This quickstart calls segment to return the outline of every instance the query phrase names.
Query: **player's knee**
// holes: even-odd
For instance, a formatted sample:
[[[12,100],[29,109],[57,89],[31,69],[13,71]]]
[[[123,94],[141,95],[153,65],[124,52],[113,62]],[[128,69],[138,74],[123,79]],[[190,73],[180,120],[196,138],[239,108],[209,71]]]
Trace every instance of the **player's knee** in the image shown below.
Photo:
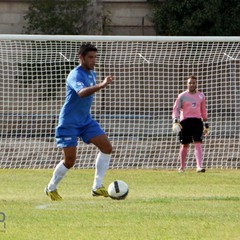
[[[69,159],[65,159],[64,162],[65,167],[69,169],[73,167],[75,162],[75,158],[67,158]]]
[[[109,144],[105,146],[103,147],[105,148],[101,149],[101,153],[102,152],[106,154],[111,154],[113,149],[111,144]]]

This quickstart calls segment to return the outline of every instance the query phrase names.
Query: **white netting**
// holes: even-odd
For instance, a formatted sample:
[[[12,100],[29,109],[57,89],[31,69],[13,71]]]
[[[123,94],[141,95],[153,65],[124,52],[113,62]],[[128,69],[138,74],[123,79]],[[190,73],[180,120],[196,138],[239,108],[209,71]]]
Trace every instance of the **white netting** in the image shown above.
[[[193,38],[149,37],[126,37],[80,36],[76,37],[68,36],[18,36],[0,35],[0,149],[0,168],[53,168],[62,157],[61,150],[56,148],[54,134],[59,112],[65,98],[65,80],[68,73],[78,62],[76,54],[82,42],[91,42],[98,47],[98,62],[96,69],[99,81],[111,73],[115,78],[114,83],[107,88],[96,93],[92,113],[108,134],[114,147],[111,164],[112,168],[176,168],[179,164],[178,159],[179,143],[177,137],[172,134],[172,123],[171,114],[173,104],[178,94],[186,89],[186,77],[194,73],[198,78],[198,88],[206,94],[211,135],[204,142],[204,165],[210,168],[240,168],[240,146],[239,142],[240,126],[239,120],[240,110],[240,44],[240,38],[217,39]],[[79,142],[76,168],[93,168],[97,150],[94,146]],[[189,150],[187,167],[195,167],[195,160],[193,154],[193,148]]]

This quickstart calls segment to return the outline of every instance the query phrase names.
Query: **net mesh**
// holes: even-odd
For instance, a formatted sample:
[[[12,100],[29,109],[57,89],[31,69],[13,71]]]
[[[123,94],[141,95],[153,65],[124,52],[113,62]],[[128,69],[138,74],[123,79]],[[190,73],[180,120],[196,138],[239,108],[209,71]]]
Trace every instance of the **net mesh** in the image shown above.
[[[138,40],[130,41],[113,40],[99,41],[96,36],[87,40],[98,47],[98,61],[95,69],[99,81],[109,74],[113,75],[115,79],[113,84],[96,93],[92,113],[94,117],[101,125],[108,135],[114,148],[110,168],[177,168],[179,164],[178,155],[180,145],[176,136],[172,132],[172,121],[171,116],[173,104],[178,94],[186,89],[186,78],[193,73],[198,79],[198,89],[206,95],[210,129],[210,135],[203,141],[204,157],[204,166],[211,168],[240,168],[239,154],[240,148],[239,140],[240,88],[240,46],[238,41],[200,41],[181,41],[176,38],[172,41],[157,40],[145,41]],[[56,148],[54,134],[58,119],[58,115],[65,98],[65,80],[70,70],[79,63],[76,54],[82,42],[86,42],[86,38],[74,40],[69,36],[69,40],[40,40],[0,39],[0,158],[0,168],[53,168],[62,158],[62,151]],[[79,142],[77,160],[74,168],[93,168],[97,152],[96,147]],[[192,168],[196,165],[192,146],[187,159],[187,167]]]

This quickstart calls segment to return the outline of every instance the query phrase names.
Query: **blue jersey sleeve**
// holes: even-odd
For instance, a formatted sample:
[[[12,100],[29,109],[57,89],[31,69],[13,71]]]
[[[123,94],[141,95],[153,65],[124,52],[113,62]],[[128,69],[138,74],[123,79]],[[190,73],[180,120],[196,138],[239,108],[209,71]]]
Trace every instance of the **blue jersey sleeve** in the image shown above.
[[[96,73],[92,70],[89,72],[88,73],[84,71],[81,67],[82,66],[79,66],[77,67],[71,71],[67,79],[67,85],[69,86],[78,93],[81,89],[91,86],[95,85],[96,83]]]
[[[82,89],[86,87],[84,83],[84,81],[83,77],[82,77],[80,72],[75,68],[73,71],[71,71],[67,79],[67,84],[73,89],[77,92],[78,92]]]

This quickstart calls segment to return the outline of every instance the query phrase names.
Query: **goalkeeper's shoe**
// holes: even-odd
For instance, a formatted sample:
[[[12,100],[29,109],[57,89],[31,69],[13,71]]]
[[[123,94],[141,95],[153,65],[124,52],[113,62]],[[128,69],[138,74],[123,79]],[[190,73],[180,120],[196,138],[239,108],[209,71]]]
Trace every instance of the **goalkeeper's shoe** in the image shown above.
[[[197,168],[196,172],[197,170],[197,173],[204,173],[206,171],[205,168]]]
[[[109,197],[109,195],[107,189],[102,185],[100,188],[92,190],[92,196],[96,197],[101,196],[105,197]]]
[[[53,191],[49,191],[47,187],[46,186],[45,191],[46,195],[50,197],[52,201],[61,201],[62,199],[62,198],[58,193],[57,189],[56,189]]]
[[[184,169],[180,167],[178,170],[179,173],[183,173],[184,171]]]

